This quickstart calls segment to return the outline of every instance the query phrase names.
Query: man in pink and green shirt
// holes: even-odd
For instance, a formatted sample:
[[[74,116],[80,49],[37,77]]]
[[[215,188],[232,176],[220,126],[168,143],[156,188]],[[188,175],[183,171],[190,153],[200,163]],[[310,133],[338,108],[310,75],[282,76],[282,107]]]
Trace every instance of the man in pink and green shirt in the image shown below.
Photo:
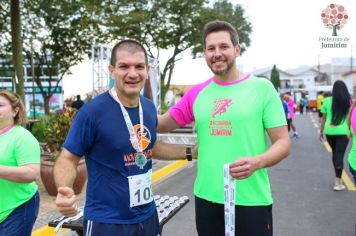
[[[197,175],[194,186],[196,210],[196,226],[199,235],[224,235],[224,186],[223,167],[226,163],[230,165],[230,175],[236,180],[235,209],[237,217],[235,221],[236,229],[236,235],[272,235],[272,197],[267,168],[274,165],[287,156],[290,150],[290,141],[287,129],[285,116],[278,94],[269,80],[242,73],[237,68],[235,62],[240,53],[240,48],[236,31],[229,23],[221,21],[208,22],[204,29],[204,54],[207,64],[215,75],[207,81],[191,88],[180,101],[165,114],[159,117],[158,126],[158,132],[166,132],[195,121],[198,141]],[[268,146],[266,131],[273,145]]]

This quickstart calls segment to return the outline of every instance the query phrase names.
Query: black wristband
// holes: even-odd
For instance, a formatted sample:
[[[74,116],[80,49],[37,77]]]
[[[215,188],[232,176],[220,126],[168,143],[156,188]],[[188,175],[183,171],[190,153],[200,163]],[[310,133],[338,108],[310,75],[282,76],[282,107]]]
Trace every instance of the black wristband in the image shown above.
[[[192,147],[188,146],[186,148],[186,158],[188,161],[192,161]]]

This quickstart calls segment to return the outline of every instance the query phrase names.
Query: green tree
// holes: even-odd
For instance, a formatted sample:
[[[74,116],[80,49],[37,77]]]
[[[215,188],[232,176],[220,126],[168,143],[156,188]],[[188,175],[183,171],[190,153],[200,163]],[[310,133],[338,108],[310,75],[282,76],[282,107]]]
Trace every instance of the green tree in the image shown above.
[[[81,62],[85,57],[85,55],[90,55],[92,42],[100,42],[104,40],[104,36],[98,22],[102,16],[97,9],[100,8],[101,1],[97,0],[90,1],[80,0],[23,0],[23,7],[22,12],[24,29],[22,33],[24,37],[24,52],[28,62],[33,54],[35,65],[35,81],[44,99],[44,107],[46,115],[50,112],[49,101],[52,96],[57,89],[64,75],[69,72],[71,67]],[[2,35],[1,50],[2,55],[9,55],[9,37]],[[0,20],[0,26],[4,33],[7,34],[6,19]],[[40,76],[44,71],[49,78],[44,82],[40,80]],[[60,75],[58,79],[54,79],[56,75]]]
[[[12,77],[13,81],[14,81],[15,75],[15,71],[12,63],[11,50],[11,28],[10,5],[10,1],[7,1],[1,4],[0,5],[0,68],[0,76]]]
[[[35,81],[44,99],[44,106],[46,115],[50,112],[49,101],[53,94],[57,89],[64,75],[69,72],[71,67],[78,64],[84,59],[85,55],[91,53],[91,47],[93,42],[102,40],[101,30],[98,25],[98,17],[95,13],[95,3],[100,5],[100,1],[92,1],[50,0],[29,0],[25,6],[28,11],[28,24],[32,26],[26,32],[28,40],[26,55],[29,59],[32,52],[34,55],[36,68]],[[45,71],[48,76],[48,88],[45,87],[39,77],[41,71]],[[55,75],[59,75],[58,80],[53,79]],[[33,50],[27,50],[33,46]]]
[[[274,65],[271,72],[271,77],[270,79],[276,90],[278,91],[280,87],[280,76],[279,72],[276,67],[276,65]]]
[[[190,50],[193,57],[201,56],[202,50],[202,30],[205,23],[211,20],[218,19],[229,21],[238,29],[243,52],[250,43],[249,35],[251,31],[251,25],[243,15],[244,11],[241,6],[232,4],[226,0],[218,0],[211,7],[206,0],[138,0],[134,1],[128,0],[94,0],[90,1],[80,0],[23,0],[24,4],[23,17],[26,28],[24,32],[25,38],[24,49],[29,60],[31,53],[31,38],[34,43],[34,52],[36,68],[36,83],[39,87],[45,102],[45,112],[49,112],[48,102],[64,74],[68,72],[70,67],[80,62],[86,54],[90,53],[90,47],[93,42],[110,42],[128,37],[136,39],[145,45],[150,56],[159,60],[161,50],[169,49],[170,55],[161,71],[161,97],[163,101],[171,82],[172,75],[176,62],[181,59],[184,51]],[[38,76],[40,70],[47,70],[49,77],[49,89],[45,91]],[[59,81],[53,81],[52,75],[60,74]],[[6,39],[0,43],[6,46]],[[0,30],[4,28],[0,20]],[[0,35],[1,39],[7,36]]]
[[[10,60],[11,60],[11,58],[7,58],[9,50],[11,50],[11,45],[8,44],[11,43],[11,28],[10,7],[10,2],[5,2],[2,4],[0,4],[0,55],[1,59],[5,59],[6,58]]]
[[[198,57],[202,55],[203,49],[202,40],[203,28],[206,23],[213,20],[221,20],[226,21],[232,24],[236,29],[238,33],[239,37],[239,41],[241,48],[241,53],[245,52],[247,48],[250,44],[250,34],[252,31],[252,25],[244,15],[244,9],[239,5],[234,5],[227,0],[219,0],[214,3],[212,7],[205,7],[203,8],[200,16],[195,20],[194,24],[197,30],[193,32],[197,35],[192,35],[193,45],[192,49],[192,53],[194,57]]]
[[[242,51],[250,44],[249,35],[251,31],[251,25],[243,16],[244,11],[239,5],[235,6],[225,0],[216,2],[212,7],[206,6],[207,1],[201,0],[143,0],[139,1],[124,1],[125,3],[113,9],[107,20],[106,26],[112,38],[119,36],[134,38],[143,43],[146,47],[150,56],[160,60],[160,50],[169,49],[170,55],[164,66],[161,70],[161,102],[163,105],[166,92],[170,86],[172,76],[176,62],[182,58],[182,51],[191,50],[193,57],[201,55],[202,49],[202,30],[205,23],[211,20],[217,19],[226,20],[233,24],[240,31],[240,37],[243,42],[242,47]]]

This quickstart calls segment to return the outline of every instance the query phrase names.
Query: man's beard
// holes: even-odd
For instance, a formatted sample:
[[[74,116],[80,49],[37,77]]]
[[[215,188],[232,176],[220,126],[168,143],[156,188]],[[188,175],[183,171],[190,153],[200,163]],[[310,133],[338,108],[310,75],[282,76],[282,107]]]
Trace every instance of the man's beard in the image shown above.
[[[227,73],[228,75],[228,73],[233,66],[235,66],[235,60],[231,61],[233,62],[227,64],[227,68],[221,71],[214,70],[212,66],[209,66],[209,67],[214,74],[220,76],[225,76]]]

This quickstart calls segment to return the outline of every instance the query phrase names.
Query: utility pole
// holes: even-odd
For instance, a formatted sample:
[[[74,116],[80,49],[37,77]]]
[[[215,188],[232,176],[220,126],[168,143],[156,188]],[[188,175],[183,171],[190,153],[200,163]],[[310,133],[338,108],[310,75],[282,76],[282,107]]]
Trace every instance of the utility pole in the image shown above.
[[[22,50],[23,52],[21,33],[21,21],[20,8],[20,4],[19,0],[11,0],[11,29],[12,43],[13,63],[15,70],[15,80],[17,79],[19,81],[14,81],[15,82],[16,92],[22,99],[24,101],[25,101],[24,90],[23,61]]]
[[[320,52],[318,55],[318,77],[317,75],[318,79],[319,80],[317,80],[319,84],[321,80],[320,69]]]
[[[31,66],[32,82],[32,98],[33,114],[33,119],[36,119],[36,112],[35,95],[35,76],[34,59],[34,55],[33,42],[31,37]]]

